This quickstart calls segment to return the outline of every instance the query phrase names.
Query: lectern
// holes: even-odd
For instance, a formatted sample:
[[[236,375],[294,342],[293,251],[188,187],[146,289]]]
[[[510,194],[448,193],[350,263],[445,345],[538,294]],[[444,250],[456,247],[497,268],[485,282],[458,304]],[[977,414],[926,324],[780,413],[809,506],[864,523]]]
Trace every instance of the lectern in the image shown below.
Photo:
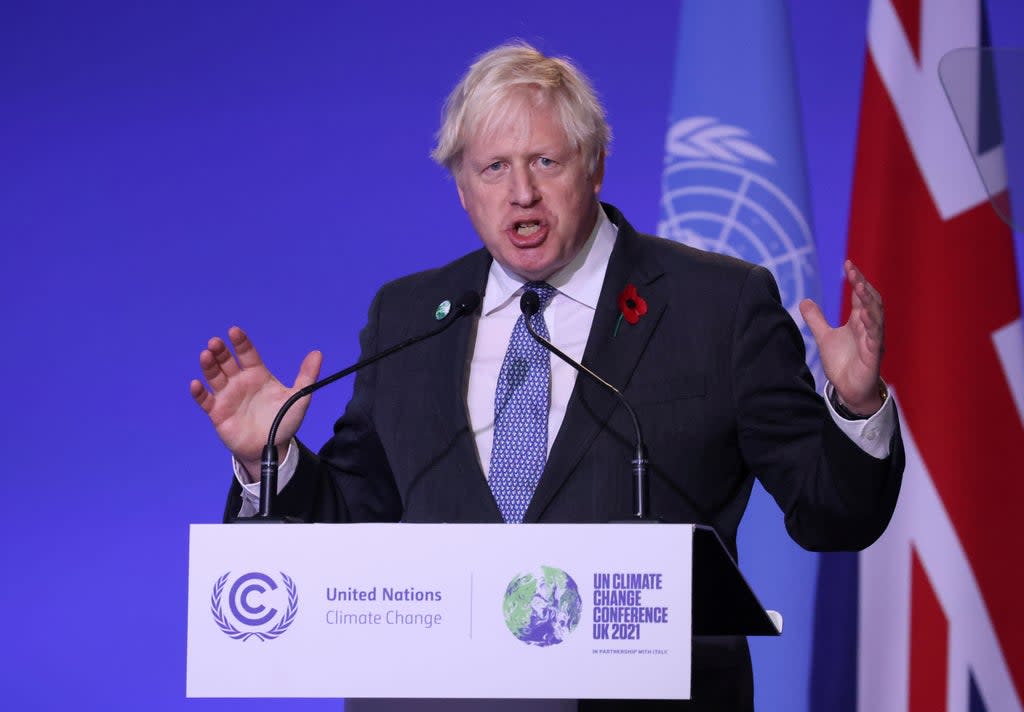
[[[713,530],[687,524],[400,524],[321,524],[282,526],[192,525],[190,532],[187,693],[191,697],[318,697],[687,699],[691,693],[691,637],[695,635],[778,635],[782,618],[763,609]]]

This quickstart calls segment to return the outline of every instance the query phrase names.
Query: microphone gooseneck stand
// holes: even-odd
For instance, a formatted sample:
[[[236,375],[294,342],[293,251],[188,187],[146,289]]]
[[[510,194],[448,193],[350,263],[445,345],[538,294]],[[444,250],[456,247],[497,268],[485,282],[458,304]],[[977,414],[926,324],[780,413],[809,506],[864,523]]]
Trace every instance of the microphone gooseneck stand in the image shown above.
[[[633,507],[632,518],[625,521],[635,523],[653,523],[657,521],[650,518],[649,511],[649,493],[648,460],[639,422],[635,412],[620,391],[588,368],[565,354],[535,330],[531,323],[531,317],[539,311],[540,304],[538,295],[534,291],[526,290],[520,300],[520,306],[526,328],[532,338],[572,367],[615,395],[626,409],[632,420],[636,445],[634,457],[631,462],[633,483]]]
[[[269,430],[267,442],[262,453],[260,473],[260,492],[258,513],[250,517],[236,517],[232,523],[297,523],[303,521],[293,517],[273,515],[274,500],[277,494],[278,471],[279,465],[275,442],[278,429],[285,415],[292,406],[301,399],[334,382],[377,361],[424,340],[442,333],[462,317],[475,311],[480,302],[480,295],[473,290],[462,295],[454,304],[450,313],[442,319],[440,326],[426,333],[413,337],[358,362],[338,372],[299,390],[286,400],[276,415]]]

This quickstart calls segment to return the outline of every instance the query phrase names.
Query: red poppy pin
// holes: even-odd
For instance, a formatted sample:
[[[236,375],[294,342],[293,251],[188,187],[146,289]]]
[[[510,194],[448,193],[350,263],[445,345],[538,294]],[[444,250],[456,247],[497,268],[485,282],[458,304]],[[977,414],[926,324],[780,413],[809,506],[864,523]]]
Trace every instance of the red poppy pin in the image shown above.
[[[613,335],[617,335],[619,327],[623,319],[634,326],[648,310],[647,302],[638,294],[636,286],[629,282],[618,297],[618,304],[620,311],[620,315],[617,321]]]

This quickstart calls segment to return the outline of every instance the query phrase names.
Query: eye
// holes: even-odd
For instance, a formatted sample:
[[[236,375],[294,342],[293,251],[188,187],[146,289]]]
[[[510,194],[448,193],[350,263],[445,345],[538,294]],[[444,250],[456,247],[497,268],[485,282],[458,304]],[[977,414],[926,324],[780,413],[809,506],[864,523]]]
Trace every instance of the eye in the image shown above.
[[[557,164],[555,161],[545,156],[541,156],[538,160],[538,163],[543,167],[551,167]]]
[[[485,169],[486,172],[496,172],[501,170],[504,164],[500,161],[495,161],[487,166]]]

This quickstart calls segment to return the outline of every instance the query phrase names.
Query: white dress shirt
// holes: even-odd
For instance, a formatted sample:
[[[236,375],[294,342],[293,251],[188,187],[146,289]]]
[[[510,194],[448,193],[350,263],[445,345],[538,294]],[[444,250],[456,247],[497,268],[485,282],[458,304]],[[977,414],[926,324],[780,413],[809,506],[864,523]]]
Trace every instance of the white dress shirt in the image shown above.
[[[495,409],[495,387],[514,326],[521,314],[519,303],[525,281],[492,260],[472,351],[466,397],[468,416],[482,470],[488,477],[492,450]],[[593,231],[578,255],[546,281],[557,290],[543,313],[551,342],[577,362],[582,359],[596,310],[608,263],[617,235],[617,229],[599,208],[599,214]],[[547,446],[549,452],[562,423],[577,374],[574,368],[551,354],[551,390]]]
[[[525,281],[492,260],[471,352],[466,398],[468,416],[482,470],[488,476],[493,442],[495,386],[513,328],[520,315],[519,301]],[[551,342],[576,361],[582,359],[618,230],[600,207],[595,227],[578,255],[546,281],[557,290],[543,314]],[[831,384],[825,384],[826,407],[839,428],[865,452],[881,460],[890,454],[890,442],[895,426],[892,398],[888,398],[878,413],[865,420],[846,420],[836,413],[830,402]],[[551,355],[551,394],[548,427],[548,447],[549,451],[561,426],[577,374],[572,367]],[[259,482],[251,483],[241,465],[235,460],[234,473],[243,489],[243,504],[238,515],[248,516],[258,511]],[[297,468],[298,450],[293,439],[279,467],[279,491],[285,487]]]

